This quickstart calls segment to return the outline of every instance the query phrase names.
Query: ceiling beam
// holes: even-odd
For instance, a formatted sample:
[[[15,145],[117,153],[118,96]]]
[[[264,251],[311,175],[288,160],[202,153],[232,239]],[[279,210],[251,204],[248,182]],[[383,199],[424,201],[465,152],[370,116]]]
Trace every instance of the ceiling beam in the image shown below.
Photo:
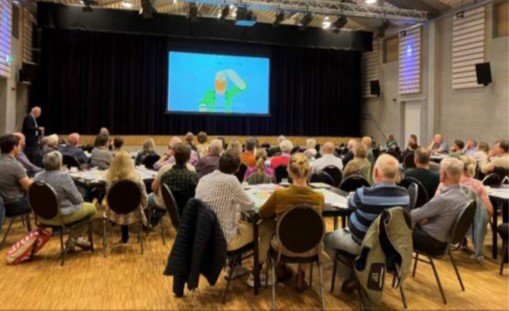
[[[432,7],[419,0],[414,0],[410,1],[406,0],[383,0],[386,2],[392,5],[402,9],[411,9],[427,11],[429,15],[429,17],[435,17],[439,15],[439,11]]]

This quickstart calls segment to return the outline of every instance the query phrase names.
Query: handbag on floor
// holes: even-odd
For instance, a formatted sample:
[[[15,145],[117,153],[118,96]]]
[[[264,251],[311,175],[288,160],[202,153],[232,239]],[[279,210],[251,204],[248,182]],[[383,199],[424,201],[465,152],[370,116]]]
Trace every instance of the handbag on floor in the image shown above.
[[[31,259],[47,242],[51,238],[51,233],[42,229],[41,229],[27,233],[25,237],[15,244],[9,248],[7,253],[6,258],[8,264],[18,264],[26,261]]]

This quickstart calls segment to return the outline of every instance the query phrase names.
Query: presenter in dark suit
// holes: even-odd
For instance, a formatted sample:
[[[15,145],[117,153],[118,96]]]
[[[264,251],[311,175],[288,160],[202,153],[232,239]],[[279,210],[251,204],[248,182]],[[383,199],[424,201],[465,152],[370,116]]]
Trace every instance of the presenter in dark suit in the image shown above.
[[[44,131],[44,127],[39,126],[37,122],[37,118],[39,118],[41,114],[41,108],[36,106],[32,108],[30,113],[26,115],[23,122],[22,131],[26,138],[25,152],[27,156],[32,162],[36,161],[39,155],[38,149],[39,149],[38,143],[38,139],[42,136]]]

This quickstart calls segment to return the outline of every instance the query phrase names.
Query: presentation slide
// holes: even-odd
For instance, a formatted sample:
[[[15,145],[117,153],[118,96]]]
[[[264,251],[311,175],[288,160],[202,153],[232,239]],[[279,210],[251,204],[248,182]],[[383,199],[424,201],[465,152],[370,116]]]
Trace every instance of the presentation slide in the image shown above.
[[[168,112],[189,113],[203,113],[269,115],[269,58],[194,53],[169,51],[169,71],[168,103],[167,108]]]

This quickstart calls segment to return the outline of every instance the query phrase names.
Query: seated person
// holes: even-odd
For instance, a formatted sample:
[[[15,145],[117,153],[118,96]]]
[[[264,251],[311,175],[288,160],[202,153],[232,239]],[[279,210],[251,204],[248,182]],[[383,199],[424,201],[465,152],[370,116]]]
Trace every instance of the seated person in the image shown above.
[[[59,147],[59,138],[57,134],[53,134],[43,138],[41,142],[42,148],[41,146],[40,156],[43,157],[48,153],[52,151],[58,151]]]
[[[135,160],[135,164],[136,166],[143,165],[145,160],[147,157],[157,155],[155,151],[155,141],[151,138],[146,140],[143,144],[143,148],[138,154]]]
[[[124,140],[120,137],[115,137],[113,140],[113,147],[112,154],[114,157],[116,153],[123,150]]]
[[[174,152],[174,146],[179,143],[183,143],[181,139],[175,136],[170,141],[168,145],[168,149],[167,150],[161,157],[153,166],[153,170],[158,170],[162,167],[168,164],[173,164],[175,161],[173,156]]]
[[[480,141],[478,145],[477,150],[473,155],[477,162],[478,167],[481,168],[481,166],[486,160],[487,162],[488,154],[490,153],[490,149],[488,143]]]
[[[398,143],[395,139],[394,135],[392,134],[391,134],[387,136],[387,140],[385,148],[387,149],[385,150],[392,150],[390,149],[396,150],[394,149],[399,149]]]
[[[200,158],[204,156],[205,156],[209,146],[207,142],[208,138],[207,133],[206,133],[202,131],[197,134],[197,138],[198,144],[196,144],[196,148],[199,156]]]
[[[239,156],[239,158],[242,153],[242,146],[239,141],[235,140],[229,143],[226,149],[227,150],[232,150],[236,152]]]
[[[139,174],[135,170],[134,165],[128,153],[123,150],[115,155],[107,172],[106,173],[106,191],[109,191],[113,185],[122,180],[130,180],[135,182],[139,187],[141,194],[141,200],[139,208],[128,214],[117,214],[107,207],[105,214],[105,217],[116,224],[120,224],[122,236],[121,241],[123,243],[127,243],[129,238],[129,232],[128,225],[134,223],[141,221],[144,226],[147,226],[147,221],[144,213],[144,209],[147,205],[147,197],[146,188],[143,180]]]
[[[241,153],[240,158],[242,163],[248,167],[253,167],[255,166],[257,161],[255,155],[256,142],[255,138],[251,137],[246,140],[245,145],[245,151]]]
[[[429,151],[433,154],[447,154],[449,151],[449,147],[447,143],[443,141],[443,138],[441,134],[435,134],[432,141],[428,147],[428,151]]]
[[[201,200],[213,210],[216,214],[227,243],[227,247],[228,251],[236,250],[241,248],[249,243],[253,242],[253,229],[252,224],[242,221],[238,221],[236,216],[238,212],[247,211],[252,209],[254,203],[243,190],[241,185],[237,178],[234,174],[238,171],[241,162],[237,152],[231,150],[227,150],[220,156],[219,163],[219,170],[216,170],[200,179],[197,186],[195,198]]]
[[[175,147],[174,156],[175,160],[175,164],[161,176],[160,181],[156,185],[158,186],[155,192],[159,194],[161,191],[160,187],[167,184],[175,198],[179,214],[182,215],[182,212],[188,200],[195,196],[195,190],[198,182],[198,178],[196,172],[188,169],[187,164],[190,158],[191,150],[189,145],[182,143],[178,143]],[[157,207],[156,203],[152,205],[156,208],[150,218],[150,225],[155,226],[157,225],[166,211],[166,207],[164,207],[164,199],[163,202],[163,209]],[[151,194],[152,198],[156,199],[153,194]],[[152,204],[149,203],[149,209]]]
[[[416,153],[415,152],[419,147],[417,141],[417,136],[413,134],[409,136],[407,148],[403,151],[402,156],[403,161],[408,155],[412,154]]]
[[[324,204],[324,197],[322,193],[316,192],[309,187],[307,182],[310,171],[310,166],[309,161],[305,155],[301,153],[294,153],[291,157],[288,167],[288,173],[292,180],[292,185],[287,188],[282,188],[275,190],[263,206],[260,207],[259,212],[260,217],[265,219],[260,226],[260,232],[259,259],[261,263],[265,262],[267,255],[276,230],[276,218],[290,208],[297,204],[308,204],[314,208],[321,214]],[[302,266],[297,275],[297,290],[301,291],[306,288],[305,279],[305,271]],[[277,241],[272,242],[277,245]]]
[[[194,138],[194,134],[191,132],[187,132],[184,138],[185,142],[187,142],[189,145],[192,151],[197,151],[197,149],[195,145],[193,144]]]
[[[467,155],[468,156],[474,156],[477,151],[477,143],[475,140],[471,139],[467,139],[467,141],[463,150],[463,154]]]
[[[26,169],[28,176],[34,176],[34,175],[42,170],[40,167],[32,163],[24,152],[23,150],[25,146],[25,135],[20,132],[16,132],[12,133],[12,134],[19,137],[20,138],[21,150],[16,157],[16,160],[21,163],[24,168]]]
[[[94,147],[98,147],[99,146],[98,141],[99,137],[102,136],[107,136],[108,140],[108,148],[110,145],[110,133],[107,127],[102,127],[99,132],[94,141]]]
[[[509,169],[509,140],[498,140],[495,144],[490,154],[486,160],[482,164],[481,169],[482,173],[487,174],[493,172],[495,168]]]
[[[219,168],[220,155],[223,151],[223,145],[220,139],[213,139],[208,147],[208,150],[206,154],[198,160],[195,167],[199,179],[208,174],[211,173]]]
[[[316,140],[312,138],[306,140],[306,148],[304,151],[304,153],[308,159],[315,159],[317,154],[316,146],[317,144]]]
[[[347,152],[343,155],[342,160],[344,168],[348,163],[350,161],[354,158],[354,150],[358,143],[357,140],[353,139],[350,139],[347,144],[346,147]]]
[[[287,140],[283,140],[279,145],[280,151],[281,149],[281,154],[273,157],[270,164],[270,169],[271,167],[274,171],[278,166],[287,166],[289,162],[291,156],[291,152],[293,148],[293,145],[291,141]]]
[[[316,160],[312,163],[312,173],[321,172],[325,167],[330,166],[336,166],[341,172],[343,169],[343,161],[339,158],[334,155],[335,145],[331,142],[326,142],[321,149],[321,157]]]
[[[345,178],[352,175],[359,175],[366,179],[370,184],[372,183],[371,174],[371,165],[370,161],[366,157],[366,151],[364,146],[362,143],[358,143],[354,149],[354,158],[350,161],[347,164],[343,171],[343,175]]]
[[[413,233],[413,238],[414,248],[425,250],[430,253],[438,255],[444,252],[447,243],[450,239],[451,229],[461,211],[465,208],[468,201],[466,193],[461,189],[459,184],[463,171],[463,163],[459,160],[455,158],[444,158],[440,164],[440,180],[442,184],[437,195],[427,203],[421,207],[411,211],[411,215],[415,225]]]
[[[378,157],[373,170],[373,177],[375,185],[371,187],[362,187],[357,189],[353,195],[348,198],[348,207],[354,209],[349,218],[348,228],[339,229],[326,234],[324,238],[324,244],[326,249],[330,254],[330,258],[334,258],[335,250],[341,250],[354,255],[358,255],[361,250],[361,245],[367,231],[375,219],[386,209],[398,206],[407,208],[410,202],[410,198],[406,189],[396,185],[396,180],[399,170],[399,163],[395,158],[387,154],[383,154]],[[348,278],[343,284],[342,291],[349,292],[355,288],[355,282],[350,268],[345,266],[341,270],[349,272]]]
[[[404,173],[404,177],[410,177],[415,179],[419,181],[423,185],[426,190],[428,194],[428,199],[432,198],[435,194],[436,191],[439,184],[439,175],[437,172],[431,171],[429,167],[430,161],[430,152],[423,148],[416,149],[414,156],[414,160],[416,167],[412,168],[406,169]]]
[[[464,147],[464,142],[461,140],[458,139],[454,141],[450,149],[450,156],[453,156],[458,157],[462,154]]]
[[[364,136],[361,140],[361,144],[363,145],[366,150],[366,157],[370,162],[372,165],[376,162],[375,161],[372,144],[372,138],[368,136]]]
[[[257,173],[260,175],[265,175],[269,177],[271,181],[269,181],[269,183],[273,180],[274,180],[275,175],[274,174],[274,170],[270,168],[265,166],[265,163],[267,159],[268,158],[267,153],[264,149],[258,149],[256,153],[256,158],[257,162],[255,167],[248,167],[245,173],[244,177],[244,181],[248,181],[248,183],[249,183],[248,179],[253,175]],[[267,178],[263,178],[264,180]]]
[[[77,159],[80,164],[83,164],[88,162],[88,157],[87,157],[82,149],[77,146],[79,146],[80,136],[78,133],[72,133],[68,136],[67,143],[67,144],[60,146],[59,150],[62,154],[63,155],[65,154],[73,156]]]
[[[84,201],[82,196],[75,184],[69,175],[61,170],[62,164],[62,154],[57,151],[53,151],[46,154],[43,159],[44,170],[35,176],[34,181],[40,181],[46,183],[54,189],[60,203],[60,210],[63,224],[70,224],[87,218],[91,219],[95,215],[96,211],[95,205]],[[38,218],[39,223],[46,225],[61,225],[59,217],[57,215],[54,219],[48,219]],[[89,248],[91,243],[81,237],[71,242],[71,243],[81,248]]]
[[[30,208],[27,196],[27,192],[32,181],[27,175],[26,171],[20,163],[16,159],[22,148],[20,137],[12,134],[7,134],[0,137],[0,195],[3,199],[5,210],[5,216],[12,216],[30,212],[31,208]]]
[[[101,170],[105,170],[109,167],[112,160],[112,155],[108,148],[109,144],[109,137],[105,134],[100,134],[96,139],[96,147],[94,147],[91,153],[90,161],[92,166],[96,167]]]

